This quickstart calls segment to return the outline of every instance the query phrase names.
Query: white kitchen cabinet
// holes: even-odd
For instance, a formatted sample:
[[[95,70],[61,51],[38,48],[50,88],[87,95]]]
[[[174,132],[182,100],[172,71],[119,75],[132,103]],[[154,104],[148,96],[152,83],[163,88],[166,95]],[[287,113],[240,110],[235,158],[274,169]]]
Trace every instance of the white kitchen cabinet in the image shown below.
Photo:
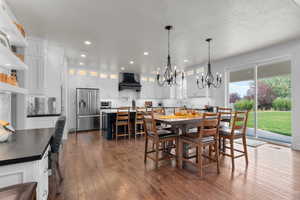
[[[26,81],[27,79],[25,86],[28,90],[28,94],[42,94],[44,93],[45,85],[45,62],[43,57],[27,56],[25,58],[25,62],[28,66],[28,70],[26,72]]]
[[[41,39],[35,38],[28,38],[28,45],[25,51],[25,56],[31,56],[42,57],[46,55],[46,41]]]
[[[49,145],[43,156],[41,160],[16,164],[1,166],[0,169],[0,188],[1,188],[17,184],[20,184],[30,182],[36,182],[38,183],[37,188],[37,200],[47,200],[48,198],[49,189],[48,184],[48,153],[50,149]]]
[[[47,51],[45,66],[45,75],[46,73],[45,80],[45,89],[44,94],[47,96],[52,97],[56,97],[57,101],[57,103],[60,103],[61,93],[61,87],[63,83],[62,76],[63,78],[64,67],[63,69],[64,63],[64,48],[54,44],[49,44],[47,47]],[[59,107],[60,109],[60,105],[56,105]]]

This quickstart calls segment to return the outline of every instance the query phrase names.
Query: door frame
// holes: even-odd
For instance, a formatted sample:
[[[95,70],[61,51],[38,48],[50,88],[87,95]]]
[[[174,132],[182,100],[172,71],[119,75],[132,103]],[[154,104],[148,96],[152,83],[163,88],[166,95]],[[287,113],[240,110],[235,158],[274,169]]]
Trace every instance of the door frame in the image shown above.
[[[229,108],[229,98],[230,96],[229,91],[230,77],[230,73],[232,72],[239,71],[247,69],[254,69],[254,77],[253,77],[255,88],[255,94],[254,101],[255,99],[254,106],[255,106],[254,113],[254,137],[257,138],[258,120],[258,116],[257,112],[258,108],[258,92],[257,88],[258,78],[258,68],[260,67],[264,67],[264,65],[266,65],[279,62],[288,61],[292,62],[291,57],[290,55],[283,55],[285,56],[276,57],[268,59],[258,61],[234,67],[226,67],[225,70],[225,106]],[[293,136],[294,135],[290,136],[293,137]]]

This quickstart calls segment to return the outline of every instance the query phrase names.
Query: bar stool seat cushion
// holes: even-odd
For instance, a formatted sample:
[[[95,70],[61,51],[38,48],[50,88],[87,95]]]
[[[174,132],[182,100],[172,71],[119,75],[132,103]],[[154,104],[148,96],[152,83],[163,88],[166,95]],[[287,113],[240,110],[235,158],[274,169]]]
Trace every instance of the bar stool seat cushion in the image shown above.
[[[232,131],[232,129],[227,127],[223,127],[220,131],[221,132],[219,132],[221,136],[230,136]],[[244,133],[240,130],[235,130],[234,133],[235,136],[239,136],[243,134]]]

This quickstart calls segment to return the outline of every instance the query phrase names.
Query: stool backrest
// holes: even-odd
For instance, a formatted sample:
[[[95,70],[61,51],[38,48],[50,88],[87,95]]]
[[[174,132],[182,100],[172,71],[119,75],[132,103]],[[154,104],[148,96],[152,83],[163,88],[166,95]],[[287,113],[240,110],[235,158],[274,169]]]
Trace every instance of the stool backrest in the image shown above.
[[[159,136],[157,134],[156,120],[154,118],[154,114],[152,111],[151,115],[148,115],[144,117],[144,123],[145,131],[147,136],[151,135],[151,134]]]
[[[130,107],[121,107],[117,109],[117,115],[116,119],[117,123],[119,121],[128,121],[129,123],[130,119]]]
[[[62,144],[62,139],[64,131],[65,124],[66,122],[66,118],[65,116],[61,116],[61,118],[60,116],[56,122],[55,128],[55,132],[54,135],[51,139],[50,145],[51,147],[51,152],[54,153],[58,153],[60,148],[61,142]]]

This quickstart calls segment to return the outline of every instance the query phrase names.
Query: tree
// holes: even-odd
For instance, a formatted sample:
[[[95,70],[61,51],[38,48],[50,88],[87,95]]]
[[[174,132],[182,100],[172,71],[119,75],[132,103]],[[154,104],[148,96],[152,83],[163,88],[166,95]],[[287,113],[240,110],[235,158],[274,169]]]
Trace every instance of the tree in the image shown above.
[[[291,80],[290,76],[277,76],[279,77],[274,77],[261,80],[263,82],[270,86],[277,97],[284,98],[291,98]]]
[[[230,96],[230,103],[235,103],[237,101],[241,100],[241,98],[239,94],[237,93],[231,93]]]
[[[272,108],[272,104],[274,100],[277,97],[275,93],[271,87],[266,83],[263,81],[258,81],[258,108],[261,109],[268,109]],[[255,95],[255,86],[253,83],[248,90],[247,93],[247,98],[250,99],[254,99]]]

